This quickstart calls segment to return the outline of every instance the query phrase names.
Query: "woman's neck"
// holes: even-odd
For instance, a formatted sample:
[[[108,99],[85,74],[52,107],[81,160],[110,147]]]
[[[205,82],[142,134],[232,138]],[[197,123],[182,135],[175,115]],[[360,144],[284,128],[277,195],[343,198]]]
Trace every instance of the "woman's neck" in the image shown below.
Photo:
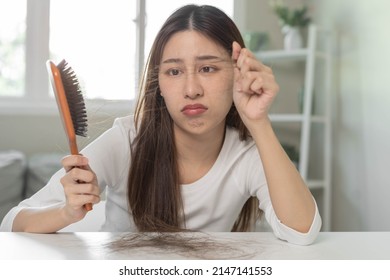
[[[212,167],[217,159],[223,145],[225,134],[225,127],[221,126],[205,135],[197,135],[189,134],[179,130],[175,130],[175,141],[180,178],[180,184],[187,184],[192,183],[205,175]]]

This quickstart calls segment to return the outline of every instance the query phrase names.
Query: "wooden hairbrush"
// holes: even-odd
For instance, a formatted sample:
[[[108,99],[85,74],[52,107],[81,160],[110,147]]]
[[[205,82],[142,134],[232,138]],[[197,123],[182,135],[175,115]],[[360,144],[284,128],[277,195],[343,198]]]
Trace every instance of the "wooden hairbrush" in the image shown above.
[[[70,151],[72,155],[78,155],[79,153],[77,143],[76,135],[86,137],[87,135],[87,114],[84,100],[77,76],[73,70],[64,59],[57,65],[49,60],[46,64],[50,79],[56,99],[62,122],[68,139]],[[92,210],[92,204],[90,202],[84,206],[88,211]]]

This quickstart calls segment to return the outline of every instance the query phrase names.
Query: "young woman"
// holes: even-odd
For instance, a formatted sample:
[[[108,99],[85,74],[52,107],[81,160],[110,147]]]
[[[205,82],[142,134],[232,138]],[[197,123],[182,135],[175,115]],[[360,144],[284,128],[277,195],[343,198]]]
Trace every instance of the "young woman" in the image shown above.
[[[101,231],[178,231],[187,230],[210,231],[252,231],[256,216],[261,209],[277,237],[298,244],[310,244],[316,237],[322,224],[316,204],[309,190],[277,140],[268,117],[268,110],[278,91],[278,87],[270,68],[262,64],[244,45],[240,32],[230,18],[221,11],[211,6],[188,5],[174,12],[163,25],[154,42],[146,67],[134,117],[119,118],[115,121],[113,127],[84,149],[81,156],[67,156],[62,161],[63,169],[57,172],[43,189],[11,210],[3,220],[2,229],[10,231],[54,232],[84,218],[87,213],[84,204],[100,202],[100,193],[107,188],[106,209],[106,220]]]

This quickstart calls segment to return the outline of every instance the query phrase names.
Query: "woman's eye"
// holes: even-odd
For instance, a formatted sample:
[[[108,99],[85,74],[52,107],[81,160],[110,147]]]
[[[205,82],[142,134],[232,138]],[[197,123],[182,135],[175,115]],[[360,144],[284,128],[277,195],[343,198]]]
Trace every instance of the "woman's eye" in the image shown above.
[[[216,71],[216,69],[214,67],[206,66],[201,68],[201,72],[208,73]]]
[[[170,69],[169,71],[168,69],[168,74],[172,76],[176,76],[180,74],[180,71],[177,69]]]

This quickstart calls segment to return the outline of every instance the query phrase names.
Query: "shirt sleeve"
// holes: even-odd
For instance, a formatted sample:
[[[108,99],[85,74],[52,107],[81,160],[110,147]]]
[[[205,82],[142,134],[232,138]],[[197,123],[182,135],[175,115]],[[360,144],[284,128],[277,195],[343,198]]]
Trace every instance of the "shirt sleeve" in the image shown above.
[[[313,198],[315,205],[315,214],[310,228],[307,233],[302,233],[291,228],[283,224],[278,218],[274,210],[269,193],[268,186],[266,182],[261,160],[258,154],[256,147],[253,147],[248,156],[250,157],[249,163],[247,167],[247,185],[251,196],[256,196],[259,201],[259,207],[264,213],[266,219],[276,237],[294,244],[301,245],[308,245],[314,242],[321,228],[322,222],[315,199]]]
[[[99,186],[102,192],[106,186],[115,186],[115,181],[127,171],[126,166],[129,166],[123,162],[130,159],[124,158],[129,148],[129,137],[130,133],[128,128],[126,128],[129,118],[116,119],[112,128],[108,130],[91,143],[84,149],[80,153],[87,157],[92,170],[97,174]],[[23,209],[28,208],[32,209],[37,208],[42,209],[46,207],[51,207],[55,205],[60,205],[65,203],[65,195],[60,180],[65,174],[64,168],[54,174],[46,185],[31,197],[22,201],[8,212],[4,218],[0,226],[0,231],[12,231],[13,222],[17,214]]]
[[[261,209],[264,211],[265,218],[271,227],[276,237],[294,244],[301,245],[308,245],[314,242],[321,228],[322,222],[318,209],[317,205],[314,199],[313,200],[315,204],[315,214],[310,228],[307,233],[302,233],[291,228],[285,225],[279,220],[274,211],[269,194],[267,185],[260,187],[257,196],[260,202],[259,207]]]

